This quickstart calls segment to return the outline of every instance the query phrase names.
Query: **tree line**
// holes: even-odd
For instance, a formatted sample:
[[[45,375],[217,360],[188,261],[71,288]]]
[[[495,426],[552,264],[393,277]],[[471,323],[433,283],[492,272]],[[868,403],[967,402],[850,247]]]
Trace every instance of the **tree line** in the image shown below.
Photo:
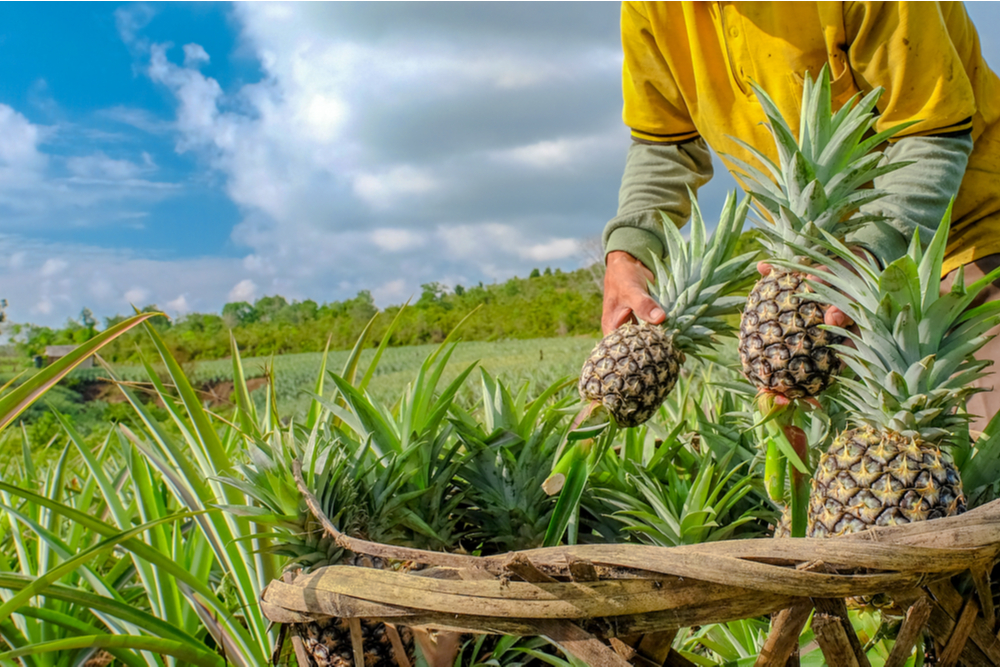
[[[372,340],[380,341],[391,320],[400,314],[400,323],[388,343],[397,346],[439,342],[468,314],[479,307],[462,329],[463,340],[489,340],[599,334],[602,295],[593,271],[585,268],[570,272],[534,269],[528,278],[515,277],[499,284],[446,287],[439,283],[423,284],[421,293],[404,310],[403,305],[388,306],[374,324]],[[227,303],[220,313],[190,313],[176,319],[158,318],[152,321],[179,360],[190,361],[226,358],[230,353],[230,331],[235,338],[244,357],[322,351],[329,336],[331,349],[349,349],[365,325],[378,311],[370,292],[361,290],[353,299],[320,304],[312,300],[290,301],[279,295],[266,296],[254,302]],[[45,346],[82,343],[126,316],[106,318],[101,328],[90,310],[85,308],[77,319],[69,319],[61,329],[20,323],[11,327],[12,338],[20,353],[30,357],[43,354]],[[133,363],[153,353],[148,337],[137,331],[120,339],[102,351],[103,358],[115,363]],[[157,305],[148,305],[142,310],[157,311]]]

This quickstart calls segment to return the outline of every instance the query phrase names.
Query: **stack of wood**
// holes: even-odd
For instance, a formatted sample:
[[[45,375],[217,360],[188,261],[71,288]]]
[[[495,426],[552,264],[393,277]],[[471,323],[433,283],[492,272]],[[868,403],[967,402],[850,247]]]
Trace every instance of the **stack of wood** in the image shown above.
[[[267,586],[260,603],[268,619],[281,623],[304,622],[324,617],[380,619],[388,623],[441,631],[546,636],[590,665],[691,665],[671,644],[680,628],[771,615],[771,630],[756,665],[798,664],[799,636],[811,613],[816,640],[831,666],[869,665],[847,613],[845,600],[877,596],[890,602],[884,611],[904,617],[886,667],[902,666],[924,631],[933,642],[939,665],[1000,665],[1000,647],[989,575],[1000,556],[1000,500],[958,516],[896,527],[877,528],[842,538],[737,540],[669,548],[632,544],[553,547],[486,557],[431,552],[361,541],[342,535],[320,514],[326,529],[348,550],[417,565],[392,571],[337,565]]]

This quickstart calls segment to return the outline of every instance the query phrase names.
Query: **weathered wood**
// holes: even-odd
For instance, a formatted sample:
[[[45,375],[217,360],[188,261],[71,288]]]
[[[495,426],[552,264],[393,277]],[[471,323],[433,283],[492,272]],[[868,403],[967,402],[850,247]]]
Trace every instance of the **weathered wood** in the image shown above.
[[[591,667],[628,667],[629,663],[608,646],[604,644],[592,635],[573,623],[558,621],[543,620],[538,622],[537,626],[539,633],[549,638],[567,652],[582,660]]]
[[[839,667],[859,667],[857,656],[847,636],[844,624],[839,616],[817,612],[813,618],[811,626],[828,665],[835,665]]]
[[[658,665],[663,665],[672,650],[672,644],[678,633],[678,629],[671,629],[671,630],[649,633],[643,636],[636,647],[636,651],[642,656]]]
[[[939,667],[952,667],[957,664],[968,640],[979,611],[978,603],[974,597],[970,597],[966,601],[953,629],[952,633],[939,657]]]
[[[758,657],[755,663],[755,667],[784,667],[788,660],[798,646],[800,634],[812,610],[812,602],[808,599],[798,599],[790,606],[777,613],[773,619],[771,629]]]
[[[931,629],[939,628],[934,637],[943,645],[951,635],[955,621],[960,617],[965,601],[948,581],[933,582],[927,586],[938,604],[931,614]],[[962,654],[961,659],[970,664],[978,661],[985,664],[1000,665],[1000,641],[981,619],[975,619],[970,635],[971,642],[966,643],[966,652]]]
[[[993,632],[996,628],[996,622],[995,611],[990,581],[990,568],[973,569],[971,575],[979,597],[979,604],[982,612],[985,625]]]
[[[354,665],[365,665],[364,655],[363,640],[360,619],[353,618],[348,620],[349,627],[354,660]]]
[[[597,581],[599,577],[595,566],[591,561],[579,558],[571,554],[567,554],[566,559],[570,577],[573,581],[584,582]]]
[[[905,664],[913,650],[931,614],[931,601],[925,597],[921,597],[909,607],[901,625],[892,649],[883,667],[901,667]]]
[[[676,650],[671,649],[664,664],[664,667],[698,667],[695,663],[686,658]]]
[[[850,621],[846,604],[843,598],[813,598],[812,601],[817,613],[841,619],[841,626],[855,656],[856,662],[862,667],[871,667],[862,645]]]
[[[300,636],[296,632],[292,632],[291,637],[292,645],[298,664],[305,665],[309,665],[309,657],[306,652],[304,645]],[[282,576],[282,581],[286,583],[291,583],[298,572],[285,571]]]
[[[514,552],[510,554],[505,562],[505,570],[522,578],[525,582],[534,583],[558,583],[555,578],[546,574],[537,568],[524,553]],[[508,582],[500,582],[500,586],[509,586]]]
[[[393,649],[395,659],[398,667],[412,667],[404,645],[397,629],[395,625],[391,623],[385,623],[385,629]]]

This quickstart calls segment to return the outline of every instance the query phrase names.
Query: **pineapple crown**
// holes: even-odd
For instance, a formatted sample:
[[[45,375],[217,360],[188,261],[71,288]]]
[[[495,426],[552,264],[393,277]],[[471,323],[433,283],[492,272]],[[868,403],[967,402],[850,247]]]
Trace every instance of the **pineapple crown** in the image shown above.
[[[907,162],[883,164],[883,153],[874,149],[892,136],[914,123],[904,123],[867,137],[876,120],[873,110],[884,89],[877,88],[865,96],[855,95],[834,114],[832,107],[829,66],[824,65],[815,82],[805,73],[798,141],[768,94],[756,83],[751,84],[768,120],[768,126],[775,142],[779,159],[778,166],[761,151],[736,138],[731,138],[753,155],[770,174],[740,159],[727,155],[728,159],[745,173],[745,187],[752,196],[761,219],[755,221],[762,230],[762,242],[774,257],[791,259],[789,243],[814,248],[814,239],[804,232],[808,224],[841,238],[866,223],[882,220],[881,216],[857,214],[857,209],[884,196],[886,192],[873,188],[865,188],[873,179],[911,164]]]
[[[980,292],[1000,276],[1000,269],[967,286],[961,267],[950,291],[940,295],[941,275],[951,213],[950,207],[927,249],[922,251],[919,234],[915,234],[907,253],[880,271],[873,256],[859,257],[833,235],[816,229],[820,250],[799,246],[793,249],[824,268],[823,283],[810,281],[815,293],[807,297],[839,308],[856,322],[857,331],[827,327],[853,340],[854,347],[836,346],[841,358],[854,373],[854,377],[839,377],[842,401],[857,423],[890,430],[936,444],[944,444],[966,425],[970,416],[962,411],[968,398],[981,390],[971,386],[991,362],[977,360],[974,355],[991,337],[986,333],[1000,322],[1000,302],[991,302],[968,309]],[[816,272],[816,268],[790,262],[778,262],[789,269]]]
[[[692,216],[689,240],[685,240],[673,222],[662,212],[669,267],[657,257],[653,258],[657,284],[648,287],[666,314],[666,321],[661,325],[667,334],[673,336],[674,345],[683,351],[693,351],[696,347],[712,345],[716,335],[731,333],[735,328],[722,318],[737,313],[745,301],[745,297],[731,295],[752,281],[755,252],[734,256],[749,207],[748,199],[737,205],[735,192],[728,195],[717,228],[709,239],[707,235],[705,222],[693,193],[688,189],[692,205]]]

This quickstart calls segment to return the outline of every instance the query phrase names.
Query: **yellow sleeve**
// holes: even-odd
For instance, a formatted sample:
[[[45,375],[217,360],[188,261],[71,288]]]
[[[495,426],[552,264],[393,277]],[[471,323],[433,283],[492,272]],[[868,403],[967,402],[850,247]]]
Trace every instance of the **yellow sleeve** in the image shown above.
[[[879,131],[913,119],[921,121],[895,136],[894,141],[905,136],[944,134],[970,130],[976,105],[972,88],[938,2],[859,2],[844,4],[845,27],[849,44],[848,57],[858,86],[865,92],[881,85],[886,90],[878,104],[881,115],[877,123]]]
[[[642,143],[661,144],[674,144],[688,142],[699,136],[662,52],[657,45],[656,38],[641,3],[623,2],[621,18],[622,42],[624,55],[623,74],[623,120],[632,131],[633,139]]]

